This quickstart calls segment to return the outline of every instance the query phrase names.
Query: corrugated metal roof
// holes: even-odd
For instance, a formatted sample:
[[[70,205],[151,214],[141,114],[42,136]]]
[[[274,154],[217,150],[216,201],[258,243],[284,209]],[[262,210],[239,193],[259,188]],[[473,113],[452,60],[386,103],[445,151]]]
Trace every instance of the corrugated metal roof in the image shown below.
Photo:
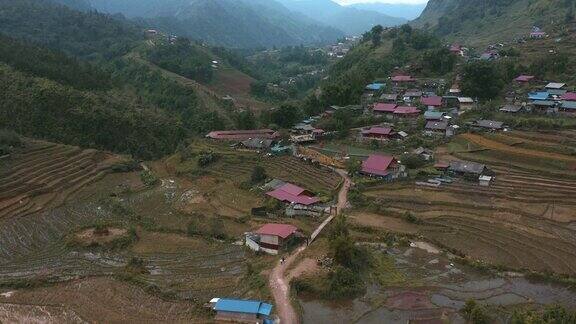
[[[545,91],[541,91],[543,92],[532,92],[528,94],[529,99],[532,100],[544,100],[548,99],[549,95],[549,92]]]
[[[394,112],[397,106],[396,104],[391,104],[379,103],[374,106],[373,110],[377,112]]]
[[[442,106],[442,97],[436,96],[432,96],[430,97],[426,97],[421,99],[422,104],[426,106]]]
[[[362,134],[367,135],[389,135],[392,133],[392,129],[391,128],[383,127],[371,127],[371,128],[363,130],[362,129]]]
[[[265,194],[269,196],[285,202],[295,203],[305,205],[311,205],[319,202],[319,199],[315,197],[310,197],[302,194],[307,190],[304,189],[289,183],[288,183],[270,192]]]
[[[395,158],[391,156],[377,155],[370,155],[367,160],[362,163],[362,172],[375,175],[384,176],[388,175],[389,173],[388,169],[393,162],[394,162]]]
[[[293,234],[297,231],[297,227],[294,226],[289,224],[275,224],[269,223],[271,224],[266,224],[259,228],[255,233],[259,234],[270,235],[278,236],[282,238],[286,238]]]
[[[562,108],[565,109],[576,109],[576,101],[566,101],[562,102]]]
[[[576,101],[576,93],[572,92],[567,92],[569,93],[565,93],[562,97],[562,100],[569,101]]]
[[[247,300],[227,299],[219,299],[214,308],[214,310],[219,311],[239,313],[255,314],[269,316],[271,312],[273,306],[269,304],[258,301]]]

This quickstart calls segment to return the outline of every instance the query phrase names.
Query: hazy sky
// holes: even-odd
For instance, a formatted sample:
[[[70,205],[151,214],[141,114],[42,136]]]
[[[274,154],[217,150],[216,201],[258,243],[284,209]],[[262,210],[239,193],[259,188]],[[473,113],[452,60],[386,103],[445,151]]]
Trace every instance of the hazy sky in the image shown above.
[[[395,3],[414,4],[419,4],[426,3],[429,1],[427,0],[334,0],[337,2],[341,4],[363,3],[370,2]]]

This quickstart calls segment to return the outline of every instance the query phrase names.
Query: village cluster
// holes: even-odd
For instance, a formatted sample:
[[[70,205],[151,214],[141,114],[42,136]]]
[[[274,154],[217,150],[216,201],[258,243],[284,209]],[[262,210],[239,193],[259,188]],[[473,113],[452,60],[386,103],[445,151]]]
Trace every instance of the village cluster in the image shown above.
[[[255,151],[266,156],[293,155],[321,167],[345,168],[345,163],[350,157],[330,157],[319,152],[310,146],[318,142],[324,142],[334,134],[315,126],[323,119],[330,118],[340,109],[352,110],[355,114],[372,117],[379,123],[354,129],[351,137],[360,142],[378,143],[401,142],[414,135],[448,140],[461,130],[487,132],[507,131],[511,129],[501,121],[480,119],[472,121],[461,122],[463,114],[478,107],[478,101],[462,93],[459,86],[459,76],[448,88],[445,79],[422,79],[406,74],[399,73],[366,85],[360,101],[361,105],[327,107],[324,113],[306,118],[292,128],[288,136],[282,136],[279,131],[268,129],[223,131],[214,131],[205,136],[209,139],[230,143],[235,149]],[[566,114],[570,116],[576,112],[576,92],[570,92],[566,83],[538,80],[535,76],[522,74],[514,79],[505,98],[505,103],[499,109],[500,114]],[[284,215],[291,217],[299,215],[318,217],[335,214],[334,202],[321,199],[314,193],[307,189],[279,179],[273,179],[260,187],[266,198],[276,200],[283,205]],[[436,160],[434,149],[420,147],[409,152],[432,164],[438,175],[425,181],[416,181],[416,185],[435,187],[449,184],[461,178],[487,188],[495,181],[494,172],[482,163],[459,160]],[[268,223],[245,235],[244,243],[250,250],[276,255],[300,242],[310,240],[297,227],[289,224],[278,224]],[[217,312],[217,319],[264,323],[269,322],[272,305],[261,302],[215,298],[209,306]],[[368,179],[389,182],[408,177],[408,170],[399,157],[375,153],[363,157],[357,175]],[[357,40],[349,39],[330,48],[331,56],[342,57]],[[496,44],[474,59],[491,60],[499,58]],[[397,125],[424,125],[419,134],[409,134],[405,131],[396,129]],[[455,44],[448,47],[454,55],[467,57],[467,49]],[[538,28],[534,28],[529,38],[543,38],[548,36]],[[255,207],[253,213],[267,213]]]

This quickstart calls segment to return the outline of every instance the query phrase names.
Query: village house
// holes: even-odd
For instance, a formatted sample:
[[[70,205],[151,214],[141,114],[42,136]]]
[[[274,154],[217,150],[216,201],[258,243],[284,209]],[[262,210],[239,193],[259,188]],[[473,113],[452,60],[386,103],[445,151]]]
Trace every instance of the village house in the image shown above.
[[[415,103],[419,102],[423,94],[422,91],[416,90],[410,90],[406,91],[403,97],[403,101],[406,103]]]
[[[398,94],[394,94],[392,93],[390,94],[382,94],[379,99],[379,102],[382,103],[396,103],[398,99]]]
[[[450,52],[455,55],[460,56],[464,56],[464,52],[462,46],[458,44],[452,44],[449,49]]]
[[[431,96],[429,97],[425,97],[421,99],[421,103],[429,109],[434,109],[442,107],[443,103],[442,97],[436,96]]]
[[[269,318],[272,312],[273,306],[270,304],[259,301],[233,299],[215,298],[210,301],[210,307],[216,312],[215,321],[221,321],[243,323],[270,324],[274,322]]]
[[[391,156],[377,155],[370,155],[367,160],[363,161],[360,173],[367,176],[379,178],[389,181],[396,179],[403,176],[405,168],[395,158]]]
[[[425,120],[428,121],[440,121],[444,119],[445,114],[444,112],[429,110],[424,113]]]
[[[445,134],[450,124],[446,121],[428,121],[425,126],[425,130],[428,135],[435,134],[433,133],[438,133]]]
[[[500,112],[509,113],[519,113],[524,111],[525,109],[525,107],[520,105],[506,105],[499,109]]]
[[[420,147],[412,151],[412,154],[419,156],[426,161],[431,161],[434,157],[434,152],[433,150],[422,147]]]
[[[550,83],[549,83],[544,87],[548,90],[552,89],[553,90],[558,90],[563,89],[566,85],[566,83],[562,83],[552,82]]]
[[[496,131],[504,129],[503,128],[503,122],[488,120],[478,120],[472,124],[472,127],[482,129],[487,129],[492,131]]]
[[[459,109],[462,111],[468,111],[474,108],[475,102],[472,98],[468,97],[458,97],[458,101]]]
[[[564,94],[563,94],[561,98],[564,101],[576,101],[576,93],[572,92],[568,92]]]
[[[269,150],[272,145],[273,145],[275,141],[270,139],[253,138],[240,142],[238,146],[238,147],[243,149],[255,151],[259,152],[263,152]]]
[[[279,251],[288,246],[291,241],[296,240],[299,235],[297,227],[289,224],[274,224],[270,223],[262,226],[256,231],[246,234],[245,239],[246,246],[255,251],[261,251],[270,254],[275,255],[279,253]]]
[[[319,202],[320,200],[314,196],[314,194],[307,190],[297,186],[289,183],[286,183],[265,194],[271,198],[272,197],[282,202],[287,203],[301,204],[306,206],[315,204]]]
[[[396,87],[400,87],[407,86],[416,82],[417,80],[412,77],[413,76],[405,75],[399,75],[391,77],[391,80]]]
[[[398,106],[394,111],[394,116],[398,118],[418,118],[421,112],[416,107],[406,106]]]
[[[513,80],[520,84],[527,84],[534,80],[535,78],[535,76],[529,75],[521,75],[517,77]]]
[[[229,141],[241,141],[253,138],[270,139],[276,139],[280,137],[280,134],[276,131],[269,129],[261,129],[257,130],[243,130],[221,131],[213,131],[206,135],[207,138],[218,140]]]
[[[537,100],[530,103],[533,112],[540,113],[548,113],[548,114],[557,112],[557,107],[556,109],[557,104],[555,101],[549,100]]]
[[[375,126],[371,127],[365,128],[361,130],[361,135],[363,139],[376,140],[388,140],[392,138],[395,134],[391,128],[378,126]]]
[[[532,92],[528,93],[528,96],[529,100],[533,100],[534,101],[538,100],[542,101],[547,100],[550,96],[549,92],[547,91],[535,91],[537,92]]]
[[[365,88],[365,90],[373,93],[376,92],[378,92],[384,89],[386,85],[383,83],[370,83],[372,84],[368,84]]]
[[[379,114],[388,114],[392,115],[393,114],[397,107],[397,105],[392,103],[379,103],[375,105],[374,104],[373,111],[374,113]]]
[[[493,179],[493,177],[487,175],[483,175],[479,177],[479,185],[484,187],[488,187],[490,186]]]
[[[456,175],[468,176],[473,177],[477,179],[483,175],[491,175],[491,171],[487,167],[486,165],[474,162],[468,161],[451,161],[448,166],[448,171]]]
[[[561,104],[560,109],[561,111],[571,113],[576,113],[576,101],[563,101]]]

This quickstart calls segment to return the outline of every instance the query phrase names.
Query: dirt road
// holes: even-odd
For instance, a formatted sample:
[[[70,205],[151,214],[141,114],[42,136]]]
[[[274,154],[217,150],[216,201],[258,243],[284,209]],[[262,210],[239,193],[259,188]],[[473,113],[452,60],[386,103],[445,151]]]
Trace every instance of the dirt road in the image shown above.
[[[299,323],[299,317],[291,303],[290,298],[289,279],[286,278],[285,270],[292,265],[300,253],[301,253],[308,247],[305,245],[300,247],[291,254],[285,258],[285,262],[279,261],[272,271],[269,278],[269,285],[275,301],[275,306],[280,319],[280,323],[295,324]],[[335,170],[343,179],[343,183],[338,195],[337,210],[338,215],[348,204],[348,193],[352,183],[345,170],[336,169]],[[321,224],[314,232],[312,238],[315,238],[329,222],[336,216],[332,215]],[[310,244],[314,241],[311,238]]]
[[[503,143],[488,139],[482,136],[468,133],[460,135],[464,138],[469,141],[486,148],[498,151],[527,156],[537,158],[549,159],[563,161],[572,162],[576,163],[576,157],[571,156],[567,155],[550,152],[546,152],[533,150],[507,145]]]

